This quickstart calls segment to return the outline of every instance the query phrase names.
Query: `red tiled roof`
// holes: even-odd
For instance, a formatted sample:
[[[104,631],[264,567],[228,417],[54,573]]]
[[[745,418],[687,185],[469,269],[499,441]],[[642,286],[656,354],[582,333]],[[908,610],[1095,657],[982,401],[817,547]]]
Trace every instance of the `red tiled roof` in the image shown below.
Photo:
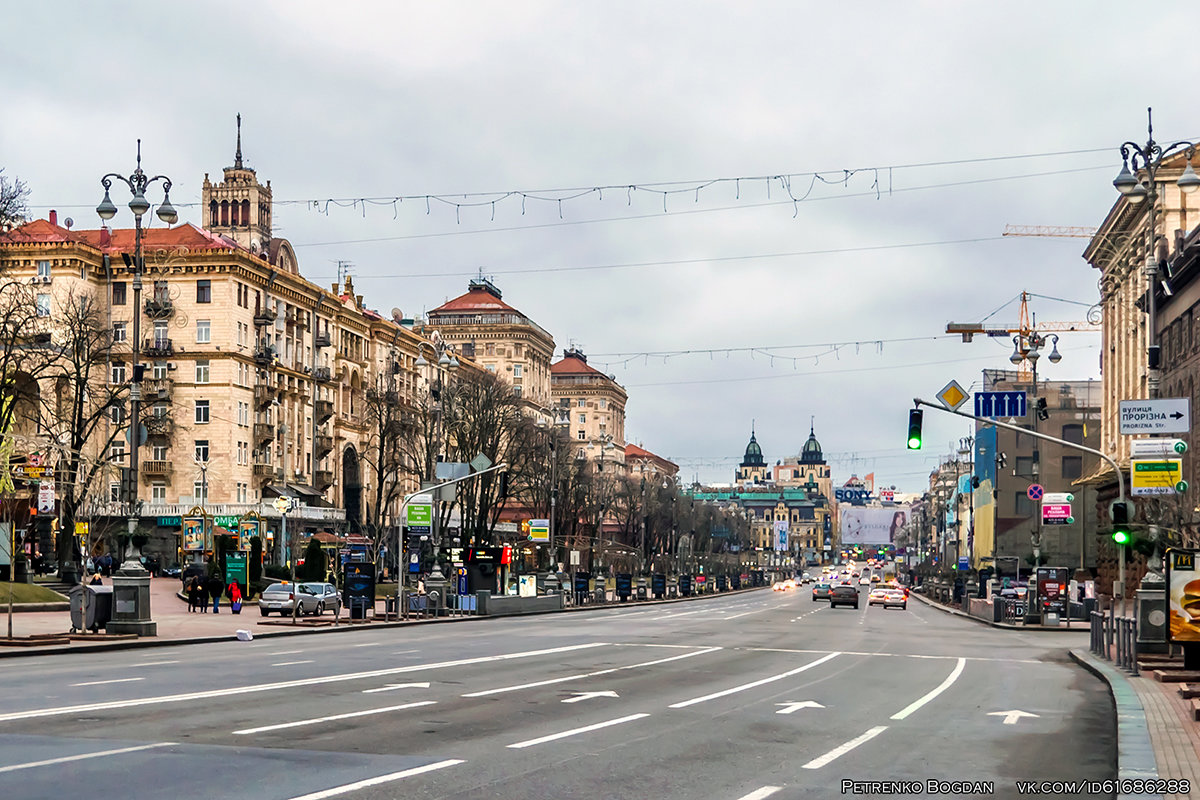
[[[551,375],[596,375],[606,379],[607,376],[589,365],[584,361],[572,355],[566,355],[559,361],[551,365]]]
[[[627,463],[631,459],[639,459],[656,461],[662,464],[678,469],[678,465],[671,461],[631,443],[627,443],[625,447],[625,455]]]
[[[481,287],[471,287],[468,292],[443,304],[429,312],[430,314],[471,311],[508,311],[519,314],[521,313]]]
[[[115,229],[107,231],[107,241],[104,229],[86,230],[69,230],[42,219],[37,219],[0,236],[0,244],[16,245],[21,244],[79,242],[107,252],[132,252],[135,246],[136,229]],[[143,230],[143,247],[148,250],[184,246],[192,250],[231,249],[241,249],[234,241],[204,230],[190,223],[186,223],[173,228],[149,228]]]

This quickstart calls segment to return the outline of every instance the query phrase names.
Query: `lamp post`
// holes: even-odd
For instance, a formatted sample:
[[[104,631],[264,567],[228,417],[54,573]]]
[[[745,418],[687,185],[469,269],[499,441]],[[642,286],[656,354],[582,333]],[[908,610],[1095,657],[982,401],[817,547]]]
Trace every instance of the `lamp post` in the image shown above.
[[[112,201],[109,192],[115,180],[125,183],[133,195],[128,205],[135,218],[135,251],[132,264],[134,272],[133,290],[130,400],[131,404],[130,427],[131,454],[130,459],[130,479],[128,485],[128,533],[131,538],[137,528],[139,512],[138,493],[138,460],[140,444],[140,412],[141,396],[139,359],[141,344],[140,340],[141,300],[143,265],[142,243],[143,239],[142,217],[151,209],[151,203],[146,197],[146,191],[152,183],[161,181],[163,186],[163,201],[155,214],[168,225],[174,224],[179,216],[169,200],[169,191],[172,185],[171,179],[163,175],[148,177],[141,169],[140,138],[137,143],[137,165],[135,171],[127,177],[117,173],[108,173],[101,178],[105,196],[95,210],[102,220],[109,221],[115,216],[118,209]],[[131,559],[127,564],[132,568],[141,566]]]
[[[436,482],[436,463],[441,460],[441,450],[444,438],[444,414],[445,392],[450,375],[454,374],[460,365],[452,350],[435,330],[429,343],[422,341],[418,343],[418,356],[413,366],[423,369],[430,366],[430,361],[424,357],[423,350],[427,348],[435,358],[437,378],[430,391],[434,404],[434,429],[431,443],[433,447],[426,447],[426,477]],[[426,583],[428,590],[444,586],[446,579],[441,570],[441,545],[440,504],[435,503],[432,523],[433,541],[433,565]]]
[[[559,490],[557,470],[558,464],[558,450],[560,433],[569,423],[569,412],[564,409],[542,409],[553,417],[553,422],[546,422],[544,418],[538,420],[538,427],[544,429],[548,435],[548,449],[550,460],[550,480],[548,532],[549,572],[553,573],[557,572],[556,544],[555,539],[558,491]]]
[[[616,447],[611,434],[603,434],[596,439],[589,441],[586,447],[590,454],[597,449],[597,443],[599,447],[599,457],[597,469],[597,491],[600,501],[595,527],[590,568],[595,571],[602,564],[597,566],[595,553],[598,548],[600,555],[598,560],[603,561],[603,526],[604,514],[607,508],[607,494],[604,490],[604,485],[600,477],[604,472],[605,455]]]

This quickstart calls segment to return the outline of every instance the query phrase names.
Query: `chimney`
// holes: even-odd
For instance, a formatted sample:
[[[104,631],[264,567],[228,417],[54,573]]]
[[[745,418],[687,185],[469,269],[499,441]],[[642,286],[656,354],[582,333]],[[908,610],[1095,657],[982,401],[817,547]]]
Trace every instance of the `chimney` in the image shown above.
[[[105,246],[109,245],[111,241],[111,234],[110,229],[106,226],[102,226],[100,230],[100,245]]]
[[[49,213],[48,217],[50,224],[57,226],[58,222],[57,211],[53,209],[48,212]]]
[[[357,295],[356,297],[357,305],[360,308],[364,307],[363,306],[363,302],[364,296],[362,295]]]

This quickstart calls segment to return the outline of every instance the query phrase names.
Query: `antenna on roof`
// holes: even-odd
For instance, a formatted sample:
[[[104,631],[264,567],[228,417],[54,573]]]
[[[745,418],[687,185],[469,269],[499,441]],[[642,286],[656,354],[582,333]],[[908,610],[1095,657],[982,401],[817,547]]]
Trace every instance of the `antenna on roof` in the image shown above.
[[[236,115],[237,135],[237,142],[234,167],[241,170],[243,167],[242,151],[241,146],[241,117],[240,112]]]

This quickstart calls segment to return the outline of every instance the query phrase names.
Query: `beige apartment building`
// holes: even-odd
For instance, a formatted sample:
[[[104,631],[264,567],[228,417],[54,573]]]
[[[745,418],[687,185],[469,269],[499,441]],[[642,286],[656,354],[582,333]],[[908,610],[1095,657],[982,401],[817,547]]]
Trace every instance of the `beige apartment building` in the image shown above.
[[[415,363],[421,343],[430,344],[411,329],[367,309],[349,279],[327,291],[303,278],[289,242],[271,235],[270,191],[242,161],[239,137],[238,155],[220,183],[203,182],[202,201],[208,231],[189,224],[145,230],[141,359],[146,368],[142,389],[147,439],[139,453],[138,486],[143,530],[152,540],[143,552],[175,558],[181,518],[199,505],[228,528],[242,515],[254,511],[264,517],[268,542],[275,542],[281,516],[270,500],[284,495],[294,502],[286,523],[301,533],[354,530],[370,514],[371,476],[361,457],[372,441],[363,415],[368,390],[391,392],[400,404],[410,403],[426,384]],[[122,258],[135,252],[133,229],[72,230],[60,225],[53,211],[48,219],[31,222],[0,235],[0,268],[9,280],[36,283],[38,312],[52,325],[67,296],[86,293],[102,301],[115,343],[105,365],[112,383],[129,381],[134,308],[133,271]],[[97,517],[124,517],[118,473],[131,462],[122,435],[107,453],[88,454],[112,464],[102,501],[88,511]],[[128,406],[114,410],[104,425],[128,428]],[[53,421],[46,421],[42,430],[52,433]]]
[[[619,464],[623,470],[626,462],[625,421],[626,391],[614,378],[588,365],[586,355],[576,348],[570,348],[551,368],[551,391],[554,405],[560,413],[569,415],[568,431],[579,455],[590,460]]]
[[[649,479],[665,479],[675,483],[679,472],[679,466],[670,460],[645,449],[639,445],[630,443],[625,446],[625,463],[628,474],[632,477],[645,477]]]

